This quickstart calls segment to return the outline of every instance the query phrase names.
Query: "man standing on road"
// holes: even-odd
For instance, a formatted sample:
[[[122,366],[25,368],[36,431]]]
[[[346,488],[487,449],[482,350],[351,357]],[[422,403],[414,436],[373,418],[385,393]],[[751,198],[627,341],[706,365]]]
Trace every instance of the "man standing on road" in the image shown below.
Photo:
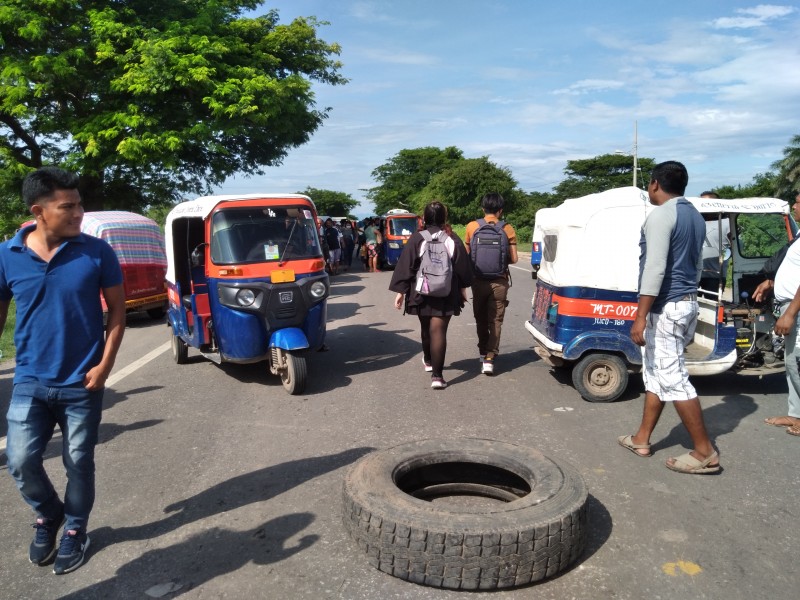
[[[125,304],[121,269],[115,253],[105,241],[80,233],[83,210],[76,176],[56,167],[43,167],[27,176],[22,186],[22,195],[36,222],[21,229],[12,239],[0,246],[0,333],[5,324],[11,299],[16,300],[16,327],[14,339],[17,352],[13,392],[8,411],[7,454],[8,468],[24,499],[36,511],[35,536],[29,550],[29,560],[38,566],[48,563],[55,553],[60,525],[65,524],[53,569],[56,575],[73,571],[82,564],[89,541],[86,528],[95,497],[95,472],[94,453],[101,417],[104,386],[115,360],[125,329]],[[63,503],[43,468],[43,454],[57,424],[61,431],[67,482]],[[108,308],[107,326],[104,337],[101,290]]]
[[[642,420],[636,434],[618,437],[619,444],[642,457],[651,456],[650,437],[661,415],[665,402],[672,402],[692,439],[694,450],[665,462],[668,468],[681,473],[708,474],[721,471],[719,457],[708,437],[697,393],[689,381],[683,355],[685,346],[692,338],[696,327],[698,310],[696,291],[702,266],[702,248],[706,230],[702,216],[683,196],[688,180],[688,174],[683,164],[675,161],[669,161],[655,165],[648,188],[650,202],[657,207],[646,219],[642,229],[641,242],[638,309],[630,334],[633,341],[643,347],[643,376],[646,393]]]
[[[787,433],[800,437],[800,372],[798,368],[798,358],[800,358],[800,351],[797,347],[798,337],[798,314],[800,314],[800,243],[790,245],[775,275],[774,288],[775,299],[780,308],[781,315],[774,327],[775,334],[785,336],[785,367],[788,386],[788,411],[786,416],[771,417],[765,420],[767,424],[786,428]]]
[[[466,226],[465,243],[467,251],[473,262],[472,299],[478,339],[478,345],[483,374],[494,375],[494,361],[499,351],[499,343],[510,284],[510,279],[507,266],[518,261],[516,233],[512,226],[501,222],[504,206],[504,198],[498,193],[489,193],[482,198],[481,205],[484,215],[483,219],[472,221]],[[475,236],[485,229],[487,224],[492,224],[486,244],[479,244]],[[490,248],[483,256],[479,256],[486,248]],[[499,240],[505,234],[505,240]]]

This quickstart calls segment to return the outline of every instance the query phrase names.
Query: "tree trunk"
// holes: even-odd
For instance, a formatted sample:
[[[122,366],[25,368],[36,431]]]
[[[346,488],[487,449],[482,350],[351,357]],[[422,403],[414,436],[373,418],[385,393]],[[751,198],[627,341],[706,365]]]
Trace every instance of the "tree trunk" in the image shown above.
[[[102,210],[104,205],[103,184],[102,177],[94,175],[80,175],[79,190],[85,211],[97,211]]]

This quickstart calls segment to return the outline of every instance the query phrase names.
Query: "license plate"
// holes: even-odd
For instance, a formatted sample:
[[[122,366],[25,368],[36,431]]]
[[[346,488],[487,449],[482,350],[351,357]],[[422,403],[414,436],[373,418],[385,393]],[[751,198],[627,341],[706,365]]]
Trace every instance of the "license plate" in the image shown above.
[[[295,273],[293,270],[285,269],[283,270],[275,270],[271,272],[270,277],[272,283],[280,283],[295,282]]]
[[[552,295],[552,291],[545,288],[537,288],[533,311],[534,322],[545,322],[547,319],[547,312],[551,303]]]

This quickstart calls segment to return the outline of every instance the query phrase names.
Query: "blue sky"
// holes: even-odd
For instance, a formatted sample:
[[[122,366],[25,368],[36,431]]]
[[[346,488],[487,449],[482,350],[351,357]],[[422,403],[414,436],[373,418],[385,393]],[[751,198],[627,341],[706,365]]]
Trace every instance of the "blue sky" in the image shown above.
[[[323,40],[341,44],[342,73],[351,83],[341,86],[315,85],[317,106],[332,108],[330,116],[306,145],[292,150],[281,166],[268,168],[264,176],[230,178],[220,192],[298,192],[307,186],[346,192],[363,203],[356,211],[361,217],[373,212],[363,190],[377,185],[370,172],[404,149],[427,146],[460,148],[467,158],[487,156],[496,164],[509,168],[522,190],[546,192],[563,179],[566,161],[617,151],[633,153],[634,123],[638,124],[638,155],[663,160],[681,160],[690,174],[689,196],[719,185],[748,184],[756,173],[767,171],[793,136],[800,133],[800,2],[761,4],[731,0],[578,1],[504,0],[271,0],[264,7],[278,9],[284,24],[299,16],[314,16],[329,23],[317,32]]]

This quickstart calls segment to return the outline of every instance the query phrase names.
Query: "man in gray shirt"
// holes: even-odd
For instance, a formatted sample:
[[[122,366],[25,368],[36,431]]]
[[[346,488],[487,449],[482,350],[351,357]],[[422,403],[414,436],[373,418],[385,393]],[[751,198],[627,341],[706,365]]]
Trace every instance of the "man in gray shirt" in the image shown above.
[[[683,355],[686,344],[691,341],[697,324],[697,286],[702,268],[702,248],[706,230],[702,216],[683,196],[688,180],[688,174],[683,164],[675,161],[668,161],[655,166],[648,187],[649,201],[657,207],[645,220],[640,241],[640,265],[638,310],[630,332],[632,340],[643,348],[643,376],[646,392],[642,421],[636,434],[618,437],[619,444],[642,457],[651,456],[650,437],[661,415],[665,402],[673,403],[694,444],[694,450],[666,461],[668,469],[683,473],[702,474],[716,473],[721,470],[718,454],[708,438],[697,393],[689,381]]]

